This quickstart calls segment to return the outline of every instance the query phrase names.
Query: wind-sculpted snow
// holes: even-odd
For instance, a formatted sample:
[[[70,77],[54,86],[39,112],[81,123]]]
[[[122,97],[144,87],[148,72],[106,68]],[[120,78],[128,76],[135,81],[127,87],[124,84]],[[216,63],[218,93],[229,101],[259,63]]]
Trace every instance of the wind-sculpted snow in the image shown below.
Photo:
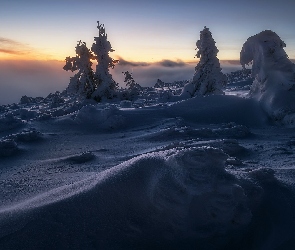
[[[238,125],[234,123],[223,124],[222,128],[199,128],[195,129],[191,127],[187,126],[173,126],[161,130],[156,132],[149,135],[145,135],[143,139],[158,140],[169,140],[179,138],[183,139],[184,138],[191,138],[189,139],[197,138],[201,139],[212,138],[246,138],[252,135],[251,131],[247,127],[242,125]]]
[[[262,106],[271,117],[276,120],[282,120],[286,123],[294,123],[294,120],[289,117],[284,120],[284,116],[295,113],[295,105],[294,101],[295,95],[295,65],[289,60],[287,55],[283,48],[287,46],[274,31],[266,30],[256,35],[251,37],[245,42],[241,51],[241,55],[240,60],[243,67],[247,64],[253,63],[252,70],[252,75],[255,79],[251,88],[250,95],[258,99]]]
[[[273,249],[264,246],[278,246],[280,241],[288,247],[292,245],[293,219],[287,217],[293,213],[289,210],[282,214],[283,208],[276,204],[277,199],[286,205],[287,199],[294,207],[294,200],[290,199],[290,194],[278,182],[272,172],[263,169],[248,172],[246,179],[239,179],[225,170],[229,156],[220,149],[208,146],[199,146],[166,150],[141,155],[83,181],[55,189],[18,204],[0,209],[0,249],[119,249]],[[276,231],[283,230],[284,235],[279,239],[261,229],[270,218],[274,224],[268,229]],[[271,192],[275,193],[284,192],[284,197],[276,196],[271,199]],[[252,240],[258,233],[265,242]],[[282,227],[287,221],[290,229]],[[245,242],[244,246],[239,244]]]
[[[225,171],[224,167],[227,156],[221,150],[209,147],[201,147],[179,150],[169,150],[140,156],[102,173],[90,183],[86,181],[52,191],[13,207],[0,211],[1,225],[5,230],[1,232],[0,245],[5,249],[9,246],[13,248],[21,245],[23,250],[35,247],[40,247],[44,249],[61,248],[66,245],[72,249],[90,249],[90,244],[107,249],[118,246],[129,246],[146,243],[151,246],[156,246],[160,240],[160,245],[172,246],[176,243],[188,241],[185,245],[197,246],[196,239],[204,241],[206,247],[210,246],[210,238],[218,238],[217,243],[224,244],[222,237],[232,231],[238,232],[245,226],[250,223],[252,215],[247,203],[247,198],[242,187],[238,183],[236,179]],[[34,233],[34,241],[26,241],[25,237],[32,238]],[[24,241],[14,241],[15,237]],[[55,203],[47,204],[50,199]],[[73,228],[73,217],[76,224]],[[38,207],[38,199],[42,208]],[[75,234],[75,238],[71,238],[71,234]]]
[[[82,154],[71,156],[65,159],[67,161],[72,162],[77,164],[82,163],[88,162],[94,159],[95,157],[95,155],[91,152],[83,152]]]

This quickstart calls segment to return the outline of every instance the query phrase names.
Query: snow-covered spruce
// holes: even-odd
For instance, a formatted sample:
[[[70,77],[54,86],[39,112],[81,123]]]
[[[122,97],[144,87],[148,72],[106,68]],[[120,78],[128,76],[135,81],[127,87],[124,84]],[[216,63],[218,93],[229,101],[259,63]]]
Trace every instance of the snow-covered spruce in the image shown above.
[[[104,98],[111,99],[116,95],[117,83],[113,80],[112,76],[109,72],[109,68],[114,68],[116,63],[120,62],[110,57],[109,53],[114,51],[112,48],[111,43],[107,40],[107,36],[104,25],[98,23],[99,36],[94,38],[95,42],[92,46],[91,49],[95,56],[97,63],[95,75],[95,79],[97,83],[95,91],[92,93],[91,98],[95,99],[95,100],[99,101]]]
[[[40,103],[44,101],[44,98],[42,97],[29,97],[25,95],[23,96],[22,96],[19,102],[19,104],[25,105],[32,104]]]
[[[87,47],[85,42],[79,41],[76,47],[76,57],[66,57],[66,64],[63,69],[68,71],[69,70],[73,71],[80,70],[72,78],[71,76],[70,82],[67,88],[67,92],[71,94],[77,94],[82,97],[96,99],[94,100],[99,101],[104,98],[110,99],[114,97],[116,93],[117,86],[116,82],[112,78],[112,76],[109,72],[109,68],[113,68],[118,61],[113,59],[109,56],[109,52],[113,52],[113,50],[110,43],[107,39],[106,35],[104,25],[98,23],[99,36],[94,38],[95,42],[92,46],[90,51]],[[95,60],[97,61],[96,72],[92,71],[92,64],[91,60]]]
[[[283,122],[294,124],[295,118],[294,114],[295,112],[295,104],[294,100],[295,96],[295,65],[289,60],[284,48],[286,45],[276,33],[270,30],[265,30],[247,39],[242,48],[240,55],[240,61],[243,67],[248,64],[252,63],[252,76],[255,78],[250,91],[250,96],[258,99],[265,111],[275,120],[283,120]]]
[[[198,40],[196,44],[198,51],[196,55],[197,58],[201,58],[199,62],[195,68],[195,73],[193,77],[192,82],[186,85],[185,86],[182,93],[182,96],[188,96],[192,97],[198,95],[223,94],[223,89],[227,82],[227,78],[221,71],[219,60],[216,55],[219,51],[216,46],[212,34],[206,26],[200,33],[200,40]]]
[[[166,85],[165,84],[161,79],[157,79],[157,81],[155,85],[154,84],[154,88],[162,88]]]
[[[139,95],[142,89],[142,87],[137,83],[135,81],[132,75],[133,74],[128,71],[124,72],[121,73],[123,73],[125,77],[124,82],[126,83],[127,91],[126,95],[127,93],[126,99],[133,100]]]
[[[80,70],[74,76],[70,78],[70,82],[67,88],[67,92],[73,94],[77,93],[78,94],[89,98],[95,89],[95,84],[94,73],[91,67],[92,65],[91,59],[95,58],[91,51],[87,48],[86,43],[80,40],[76,47],[76,57],[66,57],[66,65],[62,68],[67,71],[69,70],[73,71]]]

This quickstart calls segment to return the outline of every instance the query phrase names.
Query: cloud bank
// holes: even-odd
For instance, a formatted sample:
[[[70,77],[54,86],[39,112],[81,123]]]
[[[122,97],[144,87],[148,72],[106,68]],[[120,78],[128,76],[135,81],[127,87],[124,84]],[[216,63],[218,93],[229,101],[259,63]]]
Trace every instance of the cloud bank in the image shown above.
[[[0,53],[2,53],[12,55],[24,55],[28,54],[32,52],[32,49],[27,45],[14,40],[8,38],[0,37]]]
[[[57,91],[63,91],[68,85],[70,77],[76,73],[68,72],[63,70],[64,62],[58,61],[17,61],[7,60],[9,61],[0,60],[0,105],[13,103],[14,102],[18,103],[21,97],[25,95],[34,97],[39,96],[45,97],[50,93]],[[194,69],[198,62],[188,63],[178,60],[174,61],[170,60],[164,60],[152,63],[127,61],[121,58],[119,63],[111,72],[115,81],[118,82],[120,87],[125,87],[123,71],[128,71],[132,73],[136,82],[143,86],[154,86],[158,78],[165,82],[171,82],[179,80],[187,80],[191,79],[194,73]],[[238,61],[222,61],[221,64],[225,73],[236,70],[241,68]]]
[[[11,61],[13,60],[1,61],[0,59],[0,104],[9,104],[14,102],[18,103],[22,95],[37,97],[35,96],[47,96],[49,93],[65,89],[69,81],[71,74],[67,72],[62,69],[64,62],[54,61]]]

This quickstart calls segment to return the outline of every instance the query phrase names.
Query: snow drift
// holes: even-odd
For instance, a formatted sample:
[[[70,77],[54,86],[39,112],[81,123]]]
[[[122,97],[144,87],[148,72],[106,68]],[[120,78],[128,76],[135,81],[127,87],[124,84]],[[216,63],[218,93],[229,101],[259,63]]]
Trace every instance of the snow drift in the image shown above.
[[[280,204],[285,204],[287,200],[294,203],[285,190],[283,199],[278,195],[270,199],[271,193],[278,193],[282,190],[273,175],[273,171],[259,170],[252,171],[247,175],[247,179],[239,179],[226,170],[228,155],[220,149],[209,146],[190,146],[184,148],[180,147],[141,155],[83,181],[55,189],[19,204],[0,210],[0,243],[1,249],[64,249],[129,249],[133,248],[148,249],[225,249],[252,249],[282,242],[292,247],[292,235],[288,230],[295,228],[290,219],[292,212],[281,213],[283,209],[277,206],[276,199],[282,199]],[[270,226],[272,231],[284,230],[279,240],[273,241],[272,234],[262,235],[258,222],[262,220],[266,223],[272,215],[277,216],[290,226],[287,230],[274,220],[274,225]],[[259,234],[264,241],[252,241],[253,233]],[[244,246],[238,245],[244,241]],[[268,213],[264,213],[267,206]]]

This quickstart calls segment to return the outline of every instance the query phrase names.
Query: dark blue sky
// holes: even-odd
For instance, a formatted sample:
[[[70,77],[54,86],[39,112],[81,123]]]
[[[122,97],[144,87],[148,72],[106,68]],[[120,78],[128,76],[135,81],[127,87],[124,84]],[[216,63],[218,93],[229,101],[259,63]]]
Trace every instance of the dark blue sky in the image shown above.
[[[68,55],[72,55],[77,41],[81,39],[90,46],[96,33],[96,21],[104,22],[110,40],[115,51],[113,55],[135,61],[158,61],[162,59],[174,60],[179,59],[186,61],[194,60],[195,48],[195,43],[199,36],[199,32],[205,26],[209,27],[220,51],[219,59],[239,59],[239,53],[242,45],[250,35],[254,35],[265,29],[270,29],[276,32],[287,44],[286,50],[291,58],[295,58],[295,31],[294,27],[295,19],[295,1],[285,0],[278,1],[270,0],[227,1],[217,0],[181,0],[159,1],[154,0],[144,1],[127,0],[123,1],[115,0],[111,1],[105,0],[96,1],[92,0],[79,1],[73,0],[30,1],[22,0],[0,0],[0,39],[0,50],[0,58],[20,56],[25,54],[27,58],[52,59],[62,60]]]

